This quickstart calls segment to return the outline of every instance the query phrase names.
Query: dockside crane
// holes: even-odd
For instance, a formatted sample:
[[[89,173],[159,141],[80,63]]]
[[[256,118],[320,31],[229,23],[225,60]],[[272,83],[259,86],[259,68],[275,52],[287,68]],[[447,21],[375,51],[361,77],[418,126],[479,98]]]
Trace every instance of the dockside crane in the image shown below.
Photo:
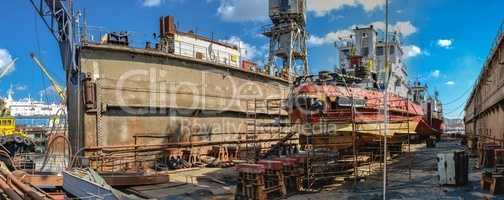
[[[66,97],[65,92],[62,88],[57,82],[54,78],[48,71],[44,64],[38,59],[34,53],[31,53],[30,55],[32,59],[41,70],[44,74],[49,80],[50,81],[53,88],[57,94],[60,98],[62,104],[64,104],[66,100]]]
[[[72,138],[70,147],[74,152],[78,152],[80,143],[84,137],[82,133],[81,127],[83,111],[80,108],[81,101],[82,97],[80,92],[81,90],[81,83],[85,76],[79,72],[76,57],[76,52],[79,47],[79,42],[77,34],[73,31],[77,29],[77,22],[80,16],[74,15],[73,8],[73,0],[29,0],[36,12],[40,17],[57,42],[60,50],[60,54],[66,80],[66,95],[64,95],[65,99],[68,125],[68,136]],[[60,94],[64,93],[58,92]]]
[[[37,14],[41,17],[43,21],[58,43],[62,60],[63,66],[67,74],[67,78],[73,72],[75,72],[77,67],[75,58],[76,46],[75,33],[74,35],[76,17],[73,16],[73,8],[72,10],[73,0],[30,0]]]

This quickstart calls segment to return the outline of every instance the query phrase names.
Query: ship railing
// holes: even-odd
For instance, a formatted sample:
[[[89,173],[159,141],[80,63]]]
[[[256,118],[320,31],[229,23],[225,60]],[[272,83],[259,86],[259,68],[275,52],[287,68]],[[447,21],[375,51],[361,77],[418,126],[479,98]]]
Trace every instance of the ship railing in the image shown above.
[[[405,99],[390,99],[389,97],[388,103],[389,101],[388,108],[389,110],[398,111],[413,111],[412,108],[408,108],[409,106],[408,104],[412,101]],[[376,98],[368,99],[368,102],[375,102],[377,103],[368,103],[367,106],[367,107],[372,108],[379,110],[383,110],[384,108],[383,101],[382,97],[380,97]]]
[[[88,26],[85,34],[81,34],[82,38],[79,39],[81,39],[81,43],[84,42],[89,43],[100,44],[102,39],[105,35],[109,33],[114,32],[104,27],[96,26]],[[149,41],[153,41],[154,37],[144,33],[140,32],[131,31],[127,31],[128,39],[129,46],[137,48],[145,48],[146,42]]]
[[[182,41],[174,41],[174,54],[177,55],[192,58],[201,59],[206,61],[229,66],[236,67],[240,67],[241,61],[241,54],[242,50],[240,47],[238,50],[239,54],[235,56],[228,52],[204,46],[186,42]],[[151,42],[151,44],[156,44],[158,39],[153,36],[148,36],[148,34],[143,33],[139,32],[127,31],[129,46],[135,48],[146,48],[146,42]],[[90,26],[86,32],[85,37],[80,39],[88,43],[100,44],[102,37],[111,32],[111,31],[103,27]]]
[[[350,122],[354,120],[352,112],[351,107],[344,108],[331,109],[324,111],[322,115],[318,115],[323,123],[345,123]],[[396,122],[409,120],[411,116],[407,117],[409,112],[414,110],[408,106],[408,100],[402,99],[391,99],[389,106],[388,111],[397,112],[396,116],[391,116],[389,119],[390,122]],[[367,100],[374,100],[378,103],[367,104],[365,107],[369,109],[356,109],[354,114],[356,117],[365,116],[370,119],[374,116],[376,116],[377,121],[383,120],[383,113],[384,105],[380,102],[381,98],[375,98]],[[354,121],[358,122],[373,121],[371,120],[367,120],[357,119]]]
[[[174,41],[175,50],[173,54],[192,58],[201,59],[210,62],[226,65],[234,67],[239,67],[240,59],[240,55],[234,55],[228,52],[212,49],[208,47],[181,41]]]
[[[22,169],[28,173],[43,172],[48,172],[57,173],[62,171],[70,164],[69,158],[67,154],[59,153],[48,154],[44,153],[19,153],[13,158],[14,166],[18,169]]]

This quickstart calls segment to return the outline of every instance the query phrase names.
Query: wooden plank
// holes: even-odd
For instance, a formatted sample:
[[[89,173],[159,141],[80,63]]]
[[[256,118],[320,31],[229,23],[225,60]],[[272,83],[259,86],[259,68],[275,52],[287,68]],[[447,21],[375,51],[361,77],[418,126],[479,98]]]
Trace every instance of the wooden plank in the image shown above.
[[[117,174],[111,175],[103,174],[101,175],[106,182],[108,184],[115,187],[116,186],[132,186],[153,185],[160,184],[169,182],[170,180],[168,175],[162,175],[158,174],[154,175],[150,175],[128,174]]]
[[[36,175],[28,174],[21,179],[24,183],[28,183],[34,186],[41,188],[47,188],[62,187],[63,185],[63,176],[53,175]]]

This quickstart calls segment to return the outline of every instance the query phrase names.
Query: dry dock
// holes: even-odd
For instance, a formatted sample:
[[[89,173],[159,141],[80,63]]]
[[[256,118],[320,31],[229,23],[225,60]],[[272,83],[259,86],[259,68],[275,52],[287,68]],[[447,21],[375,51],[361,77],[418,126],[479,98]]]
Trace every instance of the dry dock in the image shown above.
[[[498,197],[490,195],[485,191],[481,189],[480,184],[481,171],[475,168],[477,158],[471,156],[469,166],[469,184],[461,187],[440,186],[438,180],[436,164],[436,154],[456,149],[464,149],[465,147],[460,144],[460,140],[444,139],[437,143],[435,148],[426,148],[425,144],[414,145],[411,155],[411,159],[406,155],[401,156],[398,160],[394,161],[389,165],[388,175],[387,195],[389,199],[502,199],[503,197]],[[382,199],[382,171],[377,171],[370,176],[362,178],[354,187],[353,181],[347,181],[335,186],[328,186],[319,193],[308,194],[292,196],[288,199],[302,200],[300,199]],[[409,179],[409,169],[410,161],[412,161],[411,166],[411,179]]]

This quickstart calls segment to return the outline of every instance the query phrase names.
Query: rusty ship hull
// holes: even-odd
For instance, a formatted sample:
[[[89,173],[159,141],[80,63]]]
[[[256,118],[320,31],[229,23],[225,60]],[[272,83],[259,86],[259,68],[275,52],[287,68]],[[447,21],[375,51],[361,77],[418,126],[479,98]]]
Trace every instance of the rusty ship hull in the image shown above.
[[[161,155],[171,158],[182,158],[187,161],[198,161],[200,155],[225,155],[225,159],[240,159],[239,154],[245,151],[249,143],[259,144],[263,149],[283,138],[283,134],[256,130],[254,138],[249,137],[251,126],[251,121],[258,117],[264,120],[285,119],[289,116],[277,106],[275,111],[259,108],[258,99],[285,99],[288,95],[289,81],[285,78],[274,76],[247,68],[216,62],[197,56],[192,57],[163,51],[159,48],[135,48],[125,45],[84,42],[78,52],[78,71],[86,77],[80,82],[68,81],[69,107],[69,120],[77,122],[70,125],[69,130],[73,151],[79,153],[82,158],[90,161],[91,165],[97,168],[105,166],[106,171],[111,171],[136,168],[144,164],[152,166]],[[104,157],[105,153],[112,156]]]
[[[389,138],[391,143],[401,143],[406,141],[410,137],[425,137],[441,135],[441,130],[433,127],[426,120],[424,111],[421,105],[402,97],[393,94],[389,94],[388,107],[388,119],[383,113],[384,107],[384,97],[383,93],[376,90],[363,89],[358,87],[348,87],[327,83],[305,83],[296,87],[295,91],[292,95],[291,100],[292,103],[289,112],[290,117],[293,122],[302,126],[300,133],[300,145],[310,144],[313,148],[320,147],[335,149],[344,149],[352,147],[354,132],[357,136],[357,145],[367,145],[382,141],[385,136]],[[354,109],[353,113],[351,99],[354,99]],[[385,135],[385,123],[387,123],[387,132]],[[314,109],[312,105],[320,105]]]

